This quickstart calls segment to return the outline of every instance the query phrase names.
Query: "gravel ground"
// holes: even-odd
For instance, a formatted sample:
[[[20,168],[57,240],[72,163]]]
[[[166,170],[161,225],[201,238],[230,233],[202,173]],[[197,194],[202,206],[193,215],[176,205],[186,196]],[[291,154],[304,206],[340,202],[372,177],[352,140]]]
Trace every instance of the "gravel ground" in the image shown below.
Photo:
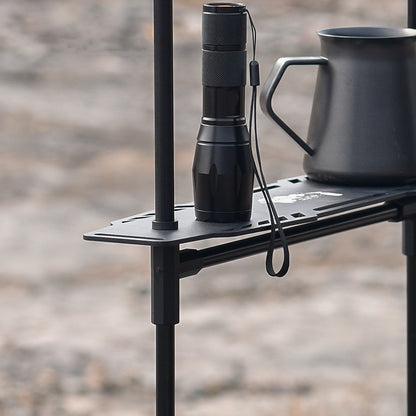
[[[141,0],[2,0],[0,4],[0,202],[1,257],[0,282],[0,416],[147,416],[154,415],[154,329],[150,321],[148,248],[82,242],[82,234],[153,206],[153,177],[152,2]],[[292,247],[292,269],[285,280],[267,279],[262,255],[206,270],[181,283],[181,324],[177,326],[177,411],[178,415],[299,416],[309,415],[396,416],[405,414],[405,265],[400,250],[400,225],[387,223]],[[263,80],[278,56],[319,54],[316,29],[348,25],[405,26],[406,2],[395,0],[314,0],[247,0],[258,29],[258,55]],[[178,202],[192,200],[190,172],[200,116],[200,0],[176,0],[175,11],[176,197]],[[262,114],[258,115],[265,170],[270,181],[301,174],[302,152]],[[288,73],[279,96],[281,112],[297,131],[306,133],[315,73],[309,68],[299,68]]]

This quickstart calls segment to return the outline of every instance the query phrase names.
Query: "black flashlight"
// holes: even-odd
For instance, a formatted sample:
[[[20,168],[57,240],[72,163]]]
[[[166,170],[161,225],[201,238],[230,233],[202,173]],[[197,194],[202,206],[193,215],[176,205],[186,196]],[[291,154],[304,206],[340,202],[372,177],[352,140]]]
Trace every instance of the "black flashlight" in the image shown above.
[[[253,167],[250,142],[245,115],[245,91],[247,66],[246,39],[247,13],[245,5],[238,3],[209,3],[203,5],[202,32],[202,60],[203,112],[196,148],[193,167],[193,182],[196,219],[201,221],[222,222],[233,222],[249,220],[251,215],[253,183]]]

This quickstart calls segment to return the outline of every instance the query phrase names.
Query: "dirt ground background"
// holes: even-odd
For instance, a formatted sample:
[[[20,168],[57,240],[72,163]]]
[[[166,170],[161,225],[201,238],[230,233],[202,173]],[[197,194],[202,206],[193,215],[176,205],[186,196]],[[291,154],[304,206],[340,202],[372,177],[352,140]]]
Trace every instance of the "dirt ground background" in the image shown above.
[[[154,328],[150,322],[149,253],[147,248],[85,242],[81,234],[107,225],[110,221],[153,208],[153,177],[152,2],[148,0],[1,0],[0,5],[0,231],[0,416],[147,416],[154,415]],[[288,277],[279,281],[266,278],[263,255],[207,270],[181,283],[181,324],[177,326],[177,415],[275,416],[335,415],[342,416],[402,416],[405,412],[405,269],[399,224],[387,223],[292,247],[292,266]],[[320,52],[316,29],[340,26],[406,26],[406,4],[404,0],[246,0],[258,29],[258,55],[263,80],[279,56],[315,55]],[[200,27],[201,0],[175,0],[176,202],[192,201],[190,173],[201,108]],[[302,174],[300,150],[275,125],[259,114],[260,135],[268,181]],[[290,70],[280,89],[279,108],[289,122],[303,135],[306,131],[315,74],[312,68]]]

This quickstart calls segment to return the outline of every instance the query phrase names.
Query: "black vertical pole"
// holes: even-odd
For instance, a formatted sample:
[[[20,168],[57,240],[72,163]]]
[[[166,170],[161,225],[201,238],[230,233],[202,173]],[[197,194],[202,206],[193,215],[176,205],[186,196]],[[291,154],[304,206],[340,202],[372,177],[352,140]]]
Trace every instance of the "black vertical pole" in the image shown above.
[[[411,28],[416,28],[416,0],[408,0],[408,27]]]
[[[179,321],[179,275],[178,271],[179,259],[179,245],[169,247],[151,247],[152,274],[152,321],[156,326],[156,416],[174,416],[175,412],[175,326]]]
[[[407,377],[408,381],[407,388],[407,404],[408,406],[407,415],[412,416],[416,415],[416,217],[411,217],[403,221],[403,252],[407,257]]]
[[[403,251],[407,258],[407,408],[407,416],[416,415],[416,324],[416,235],[416,217],[411,217],[403,221]],[[416,0],[408,0],[408,28],[416,28]]]
[[[172,0],[154,0],[154,54],[155,140],[155,219],[152,225],[153,229],[164,230],[170,230],[177,229],[178,225],[174,218],[174,127],[173,86],[173,9]],[[156,326],[156,416],[174,416],[175,412],[175,326],[179,321],[179,276],[178,272],[179,252],[179,245],[169,247],[152,247],[151,265],[152,271],[152,321]]]
[[[156,416],[173,416],[175,413],[175,329],[174,325],[166,325],[158,324],[156,327]]]
[[[153,229],[177,229],[177,224],[174,219],[174,119],[173,96],[173,23],[172,0],[154,0],[154,64],[155,130],[155,219],[153,223]]]

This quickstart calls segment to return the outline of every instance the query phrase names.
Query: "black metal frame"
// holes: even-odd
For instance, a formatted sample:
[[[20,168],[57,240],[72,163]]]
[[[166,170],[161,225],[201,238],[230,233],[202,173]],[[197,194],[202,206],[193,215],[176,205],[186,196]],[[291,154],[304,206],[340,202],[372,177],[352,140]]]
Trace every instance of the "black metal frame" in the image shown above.
[[[146,244],[151,246],[152,296],[152,321],[156,326],[156,416],[175,416],[175,326],[179,321],[179,282],[181,278],[197,274],[201,269],[263,252],[268,248],[270,233],[264,232],[260,234],[198,250],[190,249],[180,250],[180,241],[171,240],[168,244],[158,244],[157,240],[138,243],[136,239],[129,239],[94,236],[90,233],[85,235],[85,239],[104,241],[123,242],[133,244]],[[416,198],[411,192],[383,198],[358,209],[347,205],[336,214],[327,218],[305,222],[299,221],[288,225],[286,232],[288,243],[293,244],[368,225],[386,221],[403,221],[403,252],[407,259],[407,344],[408,416],[416,416]],[[160,233],[175,233],[179,223],[175,219],[174,192],[174,163],[173,98],[173,43],[172,0],[154,0],[154,29],[155,117],[155,210],[151,228]],[[416,0],[408,0],[408,27],[416,28]],[[213,236],[208,231],[205,239]],[[242,230],[238,235],[248,234]],[[276,240],[276,246],[280,246],[280,241]],[[416,192],[416,187],[411,189]]]

